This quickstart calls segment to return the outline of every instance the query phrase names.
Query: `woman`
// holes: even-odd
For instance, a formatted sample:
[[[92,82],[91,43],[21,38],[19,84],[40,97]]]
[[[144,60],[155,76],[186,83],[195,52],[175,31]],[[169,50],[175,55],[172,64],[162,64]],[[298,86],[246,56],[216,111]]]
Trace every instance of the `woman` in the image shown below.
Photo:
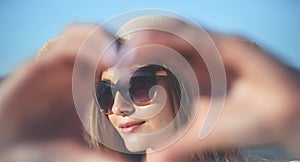
[[[91,108],[90,128],[92,128],[87,137],[91,147],[114,154],[124,154],[132,160],[140,161],[145,158],[147,154],[162,148],[177,139],[180,132],[184,131],[188,125],[192,120],[195,113],[194,103],[197,97],[193,97],[193,89],[187,84],[192,84],[183,80],[178,80],[176,76],[164,65],[150,64],[143,64],[145,65],[132,66],[129,71],[125,76],[121,76],[117,71],[121,69],[117,65],[102,71],[96,80],[96,100],[91,103]],[[212,150],[207,152],[191,154],[182,159],[178,159],[178,161],[240,161],[242,160],[237,149],[227,149],[223,151],[218,151]],[[126,31],[125,29],[138,22],[134,20],[126,24],[118,33],[119,36]],[[160,99],[162,98],[160,90],[158,86],[161,86],[166,93],[166,101],[164,105]],[[141,118],[134,116],[138,107],[147,118]],[[150,118],[149,109],[156,109],[160,112]],[[119,39],[123,45],[127,43],[128,39],[124,39],[129,35]],[[150,18],[148,17],[138,19],[144,22]],[[132,40],[137,33],[131,34]],[[162,104],[164,108],[159,108]]]
[[[192,109],[190,103],[186,101],[183,107],[183,111],[179,111],[180,101],[184,101],[188,99],[190,95],[186,90],[185,85],[180,84],[172,72],[168,70],[168,69],[158,65],[144,65],[133,72],[132,76],[127,85],[130,97],[122,97],[127,95],[116,90],[112,90],[112,87],[117,86],[116,84],[120,83],[120,80],[115,80],[113,76],[116,69],[115,67],[111,67],[103,72],[100,81],[96,85],[97,103],[92,104],[93,114],[91,123],[91,127],[94,128],[89,140],[92,147],[104,151],[115,152],[102,145],[97,139],[111,147],[116,147],[115,142],[118,144],[125,142],[125,147],[130,151],[124,151],[125,153],[130,154],[134,160],[142,160],[147,152],[151,152],[151,147],[154,147],[165,140],[172,137],[176,131],[183,129],[183,128],[191,118]],[[130,116],[134,114],[135,106],[147,107],[144,109],[152,109],[151,104],[157,100],[159,95],[159,91],[151,92],[151,87],[155,87],[155,85],[160,85],[167,91],[167,102],[161,111],[155,117],[148,119],[138,119]],[[237,150],[233,149],[232,150],[218,151],[212,151],[205,153],[194,154],[186,157],[185,161],[229,161],[241,161]],[[171,124],[172,129],[168,129],[168,133],[164,133],[161,137],[163,139],[156,139],[149,142],[143,140],[149,140],[149,138],[144,138],[143,135],[157,132]],[[179,118],[174,119],[177,113],[179,113]],[[106,118],[112,123],[108,124],[107,125]],[[131,136],[136,137],[133,141]],[[153,105],[157,107],[161,105]],[[118,145],[118,147],[122,147],[122,145]],[[121,135],[122,140],[119,139]],[[126,82],[124,86],[126,87]],[[183,159],[178,160],[182,161]]]
[[[100,157],[80,145],[72,145],[71,149],[60,149],[67,144],[64,138],[71,139],[78,136],[81,132],[78,128],[79,122],[73,106],[71,81],[74,62],[78,49],[91,31],[91,28],[76,27],[67,30],[62,41],[50,48],[46,48],[50,57],[44,59],[35,64],[28,64],[17,71],[3,83],[0,106],[2,110],[0,116],[2,132],[0,136],[1,150],[1,158],[16,159],[16,154],[20,149],[29,150],[28,154],[20,154],[22,161],[33,161],[30,155],[39,161],[48,160],[49,157],[69,161],[74,161],[74,154],[79,155],[82,161],[93,158],[94,162],[103,158],[114,160],[116,155],[137,161],[143,158],[148,150],[144,149],[135,149],[132,154],[124,154],[114,151],[98,142],[102,135],[109,138],[105,133],[109,130],[102,127],[110,127],[117,137],[125,142],[124,146],[131,150],[129,141],[118,133],[114,127],[118,127],[118,118],[134,115],[134,111],[123,112],[112,110],[112,114],[105,116],[101,110],[108,113],[110,109],[106,109],[98,96],[92,106],[95,117],[89,122],[96,127],[88,139],[92,146],[104,152]],[[201,143],[197,138],[185,138],[181,141],[160,152],[165,156],[166,161],[176,156],[179,161],[201,160],[206,161],[223,161],[227,160],[235,161],[239,158],[237,150],[231,149],[219,152],[212,149],[207,152],[201,152],[202,146],[206,151],[208,146],[215,146],[219,148],[234,146],[231,142],[235,140],[245,145],[261,143],[269,140],[262,138],[259,133],[270,135],[275,135],[271,140],[284,143],[297,153],[299,133],[290,127],[286,128],[287,125],[291,126],[299,120],[298,106],[299,86],[298,73],[263,55],[262,51],[243,41],[230,37],[214,35],[214,39],[226,64],[239,74],[230,81],[231,89],[230,94],[227,98],[227,109],[220,120],[221,126],[216,128],[208,140]],[[165,88],[168,98],[167,103],[172,103],[183,96],[173,95],[176,91],[184,92],[184,88],[177,89],[177,83],[172,78],[172,73],[168,76],[168,67],[158,66],[163,71],[162,76],[155,71],[150,74],[155,74],[155,82]],[[112,107],[116,107],[118,103],[124,103],[123,96],[128,102],[133,97],[127,98],[118,87],[112,89],[116,91],[116,96]],[[108,68],[101,76],[99,82],[107,80],[120,85],[114,78],[108,77],[112,68]],[[167,110],[172,110],[171,117],[177,111],[178,105],[162,107]],[[269,100],[274,98],[273,94],[279,93],[281,97],[276,99],[283,102],[275,102],[276,106]],[[134,75],[140,69],[149,68],[153,65],[145,64],[132,71]],[[198,131],[199,117],[196,124],[196,129],[192,129],[186,134],[194,134]],[[232,119],[240,119],[241,123],[232,128]],[[258,119],[253,123],[250,118],[242,119],[250,114]],[[155,93],[151,93],[144,101],[155,98]],[[167,37],[160,37],[163,43],[170,42]],[[258,71],[255,67],[256,63],[264,68]],[[269,106],[273,111],[256,111],[261,109],[266,110]],[[133,132],[137,134],[132,127],[124,132]],[[100,38],[111,39],[105,34],[98,37]],[[103,119],[113,124],[102,124]],[[173,130],[178,131],[185,123],[184,123]],[[255,128],[264,125],[264,131]],[[268,79],[262,76],[269,72]],[[192,152],[196,146],[197,153]],[[132,105],[140,105],[133,101]],[[99,127],[106,129],[102,132]],[[273,123],[280,123],[280,127]],[[236,109],[243,106],[245,109]],[[188,150],[189,154],[183,156]],[[235,61],[238,55],[239,60]],[[194,62],[199,63],[195,58]],[[145,103],[150,104],[153,102],[146,102]],[[183,108],[188,110],[188,106]],[[252,100],[248,99],[250,95]],[[207,145],[198,145],[203,143]],[[295,128],[299,128],[296,124]]]

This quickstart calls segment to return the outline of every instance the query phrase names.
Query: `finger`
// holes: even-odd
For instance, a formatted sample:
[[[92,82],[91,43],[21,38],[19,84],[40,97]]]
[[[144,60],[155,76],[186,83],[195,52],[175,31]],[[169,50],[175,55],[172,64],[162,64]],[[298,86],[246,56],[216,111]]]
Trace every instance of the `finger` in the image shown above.
[[[62,34],[48,45],[48,49],[43,48],[42,53],[43,57],[50,57],[58,59],[61,57],[69,57],[69,60],[74,60],[81,53],[86,53],[79,59],[88,60],[91,64],[100,60],[96,59],[105,52],[109,53],[102,63],[110,64],[114,61],[117,47],[118,45],[118,41],[113,41],[117,39],[108,32],[100,26],[92,25],[78,24],[76,25],[72,25],[66,28]],[[111,44],[112,42],[116,42],[112,45]],[[114,47],[107,48],[111,46]]]
[[[239,36],[231,35],[220,34],[215,32],[209,32],[210,37],[211,37],[219,50],[223,60],[225,66],[235,70],[239,72],[239,75],[248,75],[252,77],[261,77],[268,73],[276,73],[281,72],[285,69],[282,68],[282,63],[270,54],[265,51],[261,48],[257,44],[247,40],[247,39]]]
[[[110,161],[114,162],[119,161],[126,161],[118,157],[109,157],[104,154],[97,152],[91,150],[80,144],[68,139],[63,139],[63,140],[43,142],[34,142],[20,143],[16,145],[9,146],[4,150],[0,150],[0,161],[14,161],[18,162],[27,161],[37,162],[42,161],[55,161],[76,162],[82,162],[86,161],[93,162],[101,162]]]

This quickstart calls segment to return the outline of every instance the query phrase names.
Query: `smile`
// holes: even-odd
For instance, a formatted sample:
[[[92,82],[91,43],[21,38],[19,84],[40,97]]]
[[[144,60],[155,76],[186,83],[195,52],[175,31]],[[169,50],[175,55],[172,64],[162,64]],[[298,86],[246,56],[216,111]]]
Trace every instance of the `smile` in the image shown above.
[[[119,127],[121,131],[122,132],[128,134],[128,133],[132,133],[146,122],[147,121],[136,121],[132,122],[128,122],[124,124],[120,124]]]

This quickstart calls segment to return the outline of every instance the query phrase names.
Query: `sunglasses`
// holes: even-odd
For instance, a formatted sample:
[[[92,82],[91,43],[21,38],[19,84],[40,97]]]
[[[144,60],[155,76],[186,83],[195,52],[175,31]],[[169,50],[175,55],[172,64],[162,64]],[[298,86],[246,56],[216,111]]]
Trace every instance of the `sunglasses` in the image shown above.
[[[96,83],[96,95],[99,106],[101,111],[106,115],[113,114],[112,109],[114,102],[114,97],[118,91],[126,101],[130,103],[134,104],[138,106],[143,106],[151,104],[151,101],[154,95],[149,94],[151,87],[157,85],[157,81],[158,77],[164,77],[168,76],[167,71],[164,67],[156,65],[152,65],[150,66],[142,67],[137,70],[132,74],[130,78],[124,81],[122,78],[118,80],[116,84],[114,84],[109,81],[103,80]]]

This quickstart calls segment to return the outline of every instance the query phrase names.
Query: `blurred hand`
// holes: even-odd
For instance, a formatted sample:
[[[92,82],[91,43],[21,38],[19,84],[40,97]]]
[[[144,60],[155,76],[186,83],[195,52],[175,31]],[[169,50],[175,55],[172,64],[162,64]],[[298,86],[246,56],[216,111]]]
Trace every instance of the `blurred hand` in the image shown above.
[[[69,27],[63,34],[56,43],[49,46],[47,50],[38,62],[34,62],[28,63],[22,66],[1,83],[0,108],[0,126],[1,130],[0,137],[0,161],[58,161],[114,161],[121,161],[121,159],[111,158],[107,158],[103,155],[93,152],[84,145],[82,124],[78,116],[73,102],[72,89],[72,76],[75,59],[85,40],[85,47],[91,51],[84,50],[90,54],[83,58],[79,58],[79,60],[85,68],[80,79],[82,83],[89,83],[85,79],[85,72],[89,72],[100,49],[101,51],[113,37],[103,30],[98,28],[95,32],[95,26],[81,25]],[[87,41],[86,38],[93,31],[94,33],[92,39]],[[114,58],[111,57],[106,63],[111,62]],[[104,65],[98,68],[105,68]]]
[[[179,38],[167,33],[159,31],[143,31],[145,32],[131,38],[135,47],[150,44],[158,44],[169,47],[178,51],[184,56],[194,69],[198,79],[201,91],[200,108],[196,118],[191,127],[185,135],[174,144],[162,151],[148,155],[149,161],[157,161],[174,160],[194,152],[199,152],[215,148],[237,147],[244,146],[251,146],[273,142],[284,145],[291,149],[298,156],[300,156],[300,145],[299,140],[300,132],[300,128],[298,124],[300,121],[300,104],[299,100],[300,96],[300,73],[296,70],[288,67],[272,57],[255,44],[239,37],[214,33],[209,34],[216,45],[222,57],[225,68],[227,80],[227,94],[223,111],[216,126],[209,136],[204,139],[199,139],[199,133],[205,122],[214,122],[206,118],[206,114],[208,113],[211,100],[209,89],[211,88],[209,73],[205,66],[204,62],[190,45]],[[195,37],[196,35],[184,30],[186,24],[172,24],[178,32],[183,32],[188,37]],[[141,53],[146,51],[137,51]]]

